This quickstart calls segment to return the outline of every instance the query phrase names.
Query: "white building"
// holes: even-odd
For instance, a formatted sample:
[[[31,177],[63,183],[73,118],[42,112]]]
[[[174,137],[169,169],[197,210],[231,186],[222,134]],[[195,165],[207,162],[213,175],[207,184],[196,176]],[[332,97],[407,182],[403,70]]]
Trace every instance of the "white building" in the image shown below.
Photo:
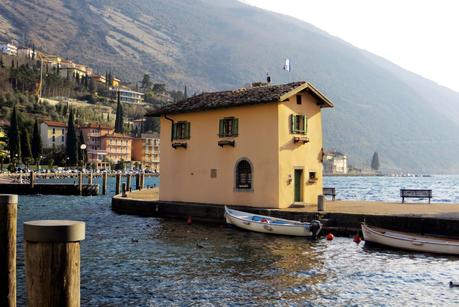
[[[18,48],[17,51],[17,55],[20,57],[29,59],[36,58],[37,58],[37,52],[30,48]]]
[[[61,147],[61,146],[65,147],[65,143],[67,135],[67,126],[65,123],[52,121],[45,121],[40,124],[40,132],[43,148]]]
[[[329,175],[338,174],[347,174],[348,170],[347,163],[347,157],[343,154],[339,152],[328,152],[324,154],[323,166],[324,168],[324,173]]]
[[[126,88],[119,88],[111,87],[110,90],[110,97],[116,101],[118,92],[120,93],[120,100],[122,103],[137,104],[142,104],[144,101],[144,93],[137,92]]]
[[[17,46],[14,45],[9,43],[0,43],[0,49],[3,54],[5,54],[15,56],[19,55],[18,54],[18,50]]]

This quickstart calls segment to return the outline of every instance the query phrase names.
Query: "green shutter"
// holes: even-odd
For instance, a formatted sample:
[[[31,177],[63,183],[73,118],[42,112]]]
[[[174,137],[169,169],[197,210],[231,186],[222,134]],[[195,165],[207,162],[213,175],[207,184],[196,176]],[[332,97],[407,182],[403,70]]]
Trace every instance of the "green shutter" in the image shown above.
[[[290,117],[290,132],[292,135],[295,131],[295,117],[292,113],[289,117]]]
[[[232,129],[232,136],[234,137],[238,136],[238,120],[237,118],[233,118]]]
[[[224,121],[225,120],[221,119],[219,121],[219,137],[223,137],[224,135]]]
[[[177,138],[177,124],[175,123],[173,124],[172,125],[172,130],[171,132],[172,136],[172,140],[176,140]]]
[[[308,119],[305,115],[304,117],[304,134],[307,134],[308,123]]]
[[[190,122],[186,122],[185,126],[186,125],[185,135],[185,139],[190,139]]]

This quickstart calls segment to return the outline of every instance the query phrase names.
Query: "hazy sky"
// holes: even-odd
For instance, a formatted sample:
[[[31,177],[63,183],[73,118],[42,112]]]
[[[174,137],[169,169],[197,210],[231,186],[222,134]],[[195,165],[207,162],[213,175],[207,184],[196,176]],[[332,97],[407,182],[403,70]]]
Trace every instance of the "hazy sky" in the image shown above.
[[[381,56],[397,64],[402,67],[450,88],[459,91],[459,0],[453,0],[349,0],[244,0],[242,2],[295,17],[310,23],[325,31],[346,41],[356,46]]]

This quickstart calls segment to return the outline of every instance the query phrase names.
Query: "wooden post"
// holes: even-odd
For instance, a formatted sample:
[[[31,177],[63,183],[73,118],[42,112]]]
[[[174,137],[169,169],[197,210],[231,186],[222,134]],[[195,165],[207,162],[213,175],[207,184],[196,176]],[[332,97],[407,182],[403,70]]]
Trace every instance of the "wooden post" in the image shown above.
[[[53,307],[61,306],[70,307],[80,307],[80,241],[84,240],[85,236],[85,222],[62,220],[45,220],[43,221],[32,221],[24,223],[25,257],[25,263],[27,302],[27,306],[32,307],[46,306]]]
[[[122,186],[122,197],[127,197],[126,190],[126,183],[123,183]]]
[[[91,172],[89,172],[88,177],[88,184],[91,185],[93,184],[93,173]]]
[[[142,172],[140,175],[140,189],[141,191],[144,187],[144,182],[145,174]]]
[[[131,187],[131,174],[127,174],[126,177],[126,190],[129,191]]]
[[[108,177],[107,173],[103,173],[102,176],[102,194],[105,195],[106,195],[107,185],[107,177]]]
[[[80,197],[83,193],[83,176],[82,172],[79,172],[78,176],[79,178],[79,189]]]
[[[33,190],[35,183],[35,174],[33,170],[31,171],[30,172],[30,186]]]
[[[138,190],[139,190],[140,186],[140,173],[137,173],[135,179],[136,177],[135,184],[135,189]]]
[[[0,306],[12,307],[16,307],[16,243],[17,221],[17,205],[18,199],[17,195],[0,195],[0,277]]]
[[[116,189],[115,193],[116,195],[120,194],[120,190],[121,186],[120,187],[121,181],[121,174],[116,174],[116,184],[115,191]]]

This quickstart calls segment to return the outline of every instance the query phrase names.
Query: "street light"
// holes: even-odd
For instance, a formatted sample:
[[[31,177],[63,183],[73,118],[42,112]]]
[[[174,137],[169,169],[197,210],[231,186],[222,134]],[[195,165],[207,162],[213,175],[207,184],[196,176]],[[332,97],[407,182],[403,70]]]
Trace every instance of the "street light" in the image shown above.
[[[86,157],[84,153],[82,152],[83,154],[83,168],[86,169],[86,159],[85,159]],[[82,151],[87,150],[85,149],[87,148],[86,144],[82,144],[81,143],[80,148]]]

